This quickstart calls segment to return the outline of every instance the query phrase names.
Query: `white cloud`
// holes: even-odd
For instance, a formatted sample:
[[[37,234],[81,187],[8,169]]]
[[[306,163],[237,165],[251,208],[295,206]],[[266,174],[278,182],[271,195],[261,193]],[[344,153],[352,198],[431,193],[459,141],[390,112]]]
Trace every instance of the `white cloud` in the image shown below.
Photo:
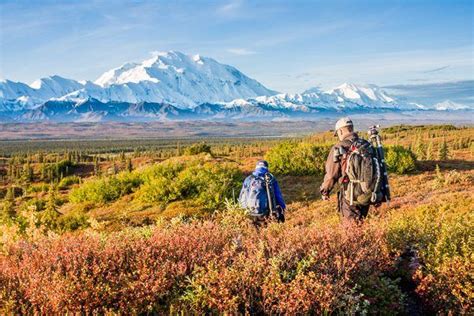
[[[217,9],[217,13],[224,15],[230,15],[234,13],[240,9],[242,5],[243,1],[241,0],[232,0],[227,3],[218,7]]]
[[[313,82],[321,82],[324,88],[331,88],[344,82],[365,83],[374,83],[380,85],[388,85],[411,82],[415,79],[426,83],[445,82],[464,80],[474,80],[474,65],[472,61],[472,45],[460,47],[442,48],[426,50],[412,50],[384,53],[362,54],[363,55],[346,54],[339,58],[309,59],[303,67],[298,67],[293,64],[284,65],[279,70],[293,76],[291,80],[269,73],[259,74],[259,79],[275,90],[289,92],[300,92],[311,87]],[[307,76],[298,76],[299,73],[305,73]],[[306,83],[305,79],[313,79]]]
[[[242,56],[258,54],[256,53],[258,52],[244,48],[230,48],[226,50],[228,51],[226,52],[232,53],[230,54],[238,55]]]

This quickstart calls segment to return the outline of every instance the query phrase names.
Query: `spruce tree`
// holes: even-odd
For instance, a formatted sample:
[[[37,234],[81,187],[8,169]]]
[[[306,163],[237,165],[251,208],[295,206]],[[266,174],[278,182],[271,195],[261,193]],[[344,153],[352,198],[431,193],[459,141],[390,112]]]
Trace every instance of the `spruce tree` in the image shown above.
[[[99,161],[97,157],[95,157],[94,162],[94,175],[99,176],[100,174],[100,168]]]
[[[422,160],[425,159],[425,147],[422,140],[421,135],[418,135],[415,145],[414,150],[416,156],[418,160]]]
[[[16,218],[15,203],[15,192],[14,187],[9,187],[11,188],[8,188],[4,199],[2,211],[0,219],[3,223],[11,221],[15,216]]]
[[[57,219],[59,218],[60,214],[57,209],[57,203],[56,192],[54,186],[50,187],[49,197],[47,201],[45,209],[41,213],[41,224],[48,230],[52,230],[56,229],[58,224]]]
[[[176,156],[181,156],[182,152],[181,151],[181,146],[180,142],[177,142],[177,145]]]
[[[128,158],[127,161],[126,168],[128,172],[134,171],[133,170],[133,166],[131,158]]]
[[[438,155],[438,160],[447,160],[449,157],[449,151],[448,146],[445,139],[443,141],[439,148]]]
[[[433,143],[431,140],[427,147],[426,151],[426,155],[425,156],[426,160],[432,160],[433,158]]]
[[[46,166],[44,162],[41,163],[40,173],[40,177],[42,181],[45,181],[46,180],[47,170]]]
[[[23,167],[22,174],[22,181],[27,183],[31,183],[33,180],[33,169],[30,164],[29,159]]]

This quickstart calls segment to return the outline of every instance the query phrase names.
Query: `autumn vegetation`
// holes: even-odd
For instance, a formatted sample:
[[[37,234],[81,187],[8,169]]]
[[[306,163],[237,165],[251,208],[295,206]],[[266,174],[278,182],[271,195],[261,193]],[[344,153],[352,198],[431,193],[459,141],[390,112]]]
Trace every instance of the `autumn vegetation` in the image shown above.
[[[369,218],[362,223],[342,222],[337,214],[334,195],[329,202],[321,201],[317,190],[322,178],[326,156],[334,139],[329,132],[298,138],[275,140],[221,141],[211,144],[200,141],[193,143],[165,143],[158,148],[96,149],[70,151],[44,146],[45,151],[12,150],[0,156],[0,223],[0,313],[5,314],[139,314],[148,313],[223,314],[406,314],[413,311],[426,314],[469,314],[473,313],[474,229],[474,128],[442,126],[394,126],[383,130],[393,196],[391,203],[371,212]],[[287,222],[281,224],[273,222],[256,229],[236,201],[242,180],[251,170],[256,160],[263,157],[269,161],[272,170],[277,176],[288,204]]]

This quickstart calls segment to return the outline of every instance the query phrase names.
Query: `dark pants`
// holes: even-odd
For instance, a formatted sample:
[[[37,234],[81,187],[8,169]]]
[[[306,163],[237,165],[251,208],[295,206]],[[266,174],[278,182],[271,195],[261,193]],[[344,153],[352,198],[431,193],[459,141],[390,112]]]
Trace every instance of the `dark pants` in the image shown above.
[[[338,192],[338,211],[340,212],[341,216],[344,219],[357,220],[362,220],[367,216],[370,206],[357,206],[353,205],[351,206],[349,201],[346,200],[343,196],[342,191]]]
[[[274,221],[281,223],[285,222],[285,216],[284,212],[281,208],[277,208],[278,212],[278,214],[269,214],[265,216],[252,216],[252,221],[255,227],[259,228],[259,227],[267,225],[269,222]]]

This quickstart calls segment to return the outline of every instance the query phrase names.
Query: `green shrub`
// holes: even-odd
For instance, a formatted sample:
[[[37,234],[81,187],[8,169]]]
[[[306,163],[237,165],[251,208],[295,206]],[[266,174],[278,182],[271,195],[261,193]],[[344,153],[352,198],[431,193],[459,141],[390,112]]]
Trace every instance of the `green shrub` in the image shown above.
[[[453,125],[448,124],[442,125],[408,125],[400,124],[402,125],[397,125],[385,128],[382,129],[383,133],[386,134],[391,133],[404,132],[409,131],[407,132],[432,131],[451,131],[459,129]]]
[[[414,154],[412,151],[401,146],[389,146],[385,148],[385,158],[388,170],[395,173],[400,174],[404,174],[408,172],[416,170],[416,159]]]
[[[178,192],[176,192],[175,184],[178,174],[185,168],[185,164],[180,162],[170,160],[147,168],[135,171],[135,172],[140,173],[141,180],[145,183],[137,190],[136,197],[143,202],[148,203],[158,203],[162,202],[167,203],[171,201],[176,200],[179,196]]]
[[[66,159],[54,163],[48,164],[46,164],[42,167],[45,169],[41,172],[46,175],[50,174],[53,178],[48,180],[52,180],[55,178],[59,178],[67,175],[71,172],[75,165],[72,161]]]
[[[269,150],[265,156],[265,158],[269,163],[271,169],[275,174],[292,175],[319,175],[324,173],[325,164],[330,148],[329,146],[314,145],[306,142],[282,142]]]
[[[202,153],[206,153],[211,154],[211,146],[203,142],[201,143],[194,144],[189,147],[186,148],[184,152],[187,155],[196,155]]]
[[[46,201],[43,199],[36,198],[32,198],[31,200],[26,201],[23,205],[23,209],[26,210],[39,212],[43,210],[46,206]]]
[[[85,182],[72,190],[69,196],[70,201],[74,203],[86,202],[103,203],[111,202],[136,190],[135,198],[144,203],[165,205],[173,201],[192,200],[207,208],[218,208],[224,199],[232,196],[239,188],[242,178],[242,174],[236,166],[226,163],[221,163],[207,160],[203,155],[185,161],[169,160],[153,166],[136,170],[132,172],[121,172],[117,176],[101,178]]]
[[[35,183],[37,184],[33,184],[28,187],[28,192],[30,193],[47,192],[49,189],[49,184],[45,183]]]
[[[58,185],[58,189],[66,189],[75,184],[79,184],[81,182],[81,178],[77,176],[68,176],[62,179],[61,180]]]
[[[291,175],[322,175],[325,171],[325,163],[329,154],[331,147],[311,144],[306,142],[282,142],[267,152],[265,159],[269,162],[271,170],[276,174]],[[386,148],[386,160],[389,171],[403,174],[415,170],[415,156],[411,151],[400,146],[391,146]]]
[[[136,198],[146,203],[161,203],[166,204],[172,201],[191,199],[209,208],[218,207],[226,197],[232,196],[233,191],[238,190],[242,176],[241,172],[233,165],[202,161],[202,159],[188,161],[185,166],[183,163],[170,161],[153,167],[149,170],[143,172],[144,183],[136,192]]]
[[[443,311],[447,314],[462,314],[470,309],[473,285],[472,278],[467,277],[473,271],[472,256],[474,245],[472,234],[474,230],[474,215],[472,211],[473,199],[460,194],[455,194],[444,201],[401,211],[397,210],[388,217],[387,238],[388,245],[393,252],[401,253],[408,248],[415,249],[423,266],[417,270],[415,276],[419,284],[415,290],[421,297],[425,304],[430,305],[435,311]]]
[[[138,189],[136,193],[136,197],[141,201],[147,203],[155,203],[162,202],[167,203],[171,201],[176,200],[179,196],[178,192],[174,192],[173,181],[164,177],[159,177],[150,180],[146,182]]]
[[[74,231],[80,229],[86,228],[90,226],[88,219],[88,217],[85,213],[77,211],[73,212],[60,216],[57,220],[59,232]]]
[[[86,202],[105,203],[113,201],[125,195],[130,193],[143,182],[137,173],[123,172],[118,175],[108,178],[100,178],[85,182],[80,186],[72,190],[69,196],[70,201],[74,203]]]
[[[216,208],[220,206],[226,198],[231,198],[233,193],[238,192],[242,178],[242,174],[236,167],[229,164],[218,164],[209,162],[202,165],[196,165],[186,169],[178,177],[178,184],[179,191],[183,198],[195,198],[200,203],[210,208]]]
[[[172,160],[168,160],[158,164],[137,170],[133,171],[141,176],[140,177],[144,183],[150,182],[152,180],[158,178],[162,178],[171,179],[175,178],[177,174],[185,168],[185,163],[180,161]]]

